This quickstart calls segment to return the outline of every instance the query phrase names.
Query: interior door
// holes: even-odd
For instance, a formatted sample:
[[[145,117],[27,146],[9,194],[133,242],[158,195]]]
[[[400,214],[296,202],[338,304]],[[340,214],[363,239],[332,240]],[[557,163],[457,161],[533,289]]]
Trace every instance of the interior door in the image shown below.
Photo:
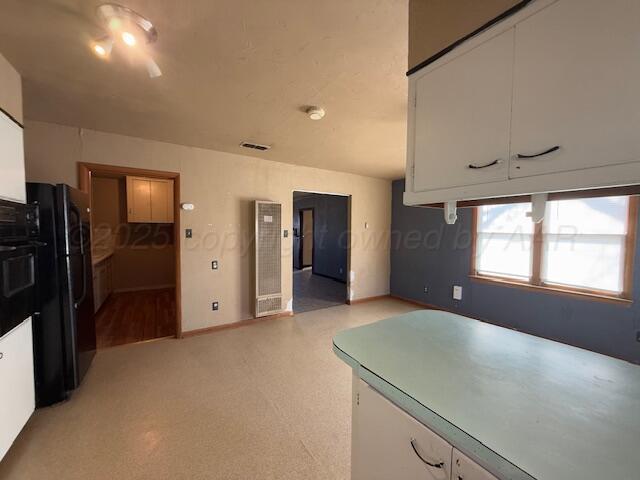
[[[516,26],[514,91],[510,177],[522,177],[640,161],[640,96],[637,89],[640,84],[640,56],[638,52],[640,44],[640,3],[636,0],[561,0],[537,13]],[[517,154],[532,157],[518,159]]]
[[[145,223],[150,221],[152,216],[151,203],[151,182],[147,179],[135,177],[127,177],[127,204],[128,222],[135,223]]]
[[[301,219],[301,268],[312,266],[313,264],[314,234],[314,214],[313,209],[304,209],[300,211]]]
[[[508,180],[509,139],[514,39],[514,30],[511,29],[416,79],[416,87],[414,136],[414,191],[418,192]]]

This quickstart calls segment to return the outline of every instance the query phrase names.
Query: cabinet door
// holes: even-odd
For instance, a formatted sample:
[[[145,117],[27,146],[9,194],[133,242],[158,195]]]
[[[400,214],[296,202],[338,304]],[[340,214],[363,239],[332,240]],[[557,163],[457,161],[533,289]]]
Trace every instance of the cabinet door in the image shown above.
[[[509,30],[417,79],[415,87],[416,96],[414,142],[414,191],[433,190],[507,180],[508,174],[509,140],[514,38],[514,29]]]
[[[150,180],[151,206],[151,222],[156,223],[173,223],[173,180]]]
[[[519,160],[512,157],[510,172],[511,177],[522,177],[640,161],[640,96],[637,91],[640,80],[640,3],[636,0],[559,0],[516,26],[514,93],[511,154],[535,155],[559,145],[559,150],[542,156]]]
[[[453,448],[452,467],[452,480],[498,480],[497,478],[479,465],[457,450]]]
[[[359,398],[354,409],[354,421],[352,463],[352,480],[450,480],[452,446],[386,399],[365,383],[359,381]],[[440,466],[440,468],[429,466],[424,461]]]
[[[151,187],[149,179],[136,177],[127,177],[127,202],[128,222],[135,223],[144,223],[151,221]]]
[[[0,112],[0,170],[2,173],[0,176],[0,198],[2,198],[23,203],[26,203],[25,176],[24,154],[23,141],[23,129],[7,117],[4,113]]]
[[[0,339],[0,378],[4,386],[0,393],[0,460],[2,459],[31,415],[35,408],[32,335],[31,319],[30,318]]]

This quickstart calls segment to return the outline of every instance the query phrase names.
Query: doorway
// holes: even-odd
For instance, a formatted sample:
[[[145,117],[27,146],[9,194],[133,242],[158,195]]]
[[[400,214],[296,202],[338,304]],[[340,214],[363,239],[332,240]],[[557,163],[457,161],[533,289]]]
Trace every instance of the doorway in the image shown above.
[[[348,297],[348,277],[350,259],[349,216],[350,196],[309,192],[293,191],[293,312],[300,313],[345,304]]]
[[[98,349],[171,337],[180,337],[180,320],[179,273],[180,269],[179,216],[179,175],[175,173],[90,164],[80,164],[80,188],[89,193],[91,204],[93,287],[97,343]]]

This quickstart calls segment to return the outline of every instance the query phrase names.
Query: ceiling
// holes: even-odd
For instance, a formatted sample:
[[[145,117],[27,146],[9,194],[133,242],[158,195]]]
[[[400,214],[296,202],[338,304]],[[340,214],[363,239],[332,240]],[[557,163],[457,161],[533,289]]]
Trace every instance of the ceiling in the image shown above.
[[[408,0],[122,0],[123,4],[148,17],[158,27],[159,41],[151,47],[164,76],[151,80],[143,67],[133,66],[114,49],[110,62],[97,59],[89,49],[90,41],[104,34],[94,13],[100,0],[0,0],[0,52],[23,74],[25,118],[255,156],[276,161],[387,178],[403,177],[406,144]],[[320,105],[328,112],[322,121],[311,121],[304,113],[305,106]],[[269,152],[255,152],[238,146],[243,139],[273,146]]]

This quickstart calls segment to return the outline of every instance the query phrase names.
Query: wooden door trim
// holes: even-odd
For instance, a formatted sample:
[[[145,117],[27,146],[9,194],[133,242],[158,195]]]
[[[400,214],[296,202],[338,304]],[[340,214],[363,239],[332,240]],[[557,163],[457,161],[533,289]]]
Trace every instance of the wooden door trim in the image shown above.
[[[314,272],[315,256],[315,212],[313,207],[306,208],[299,209],[300,229],[300,234],[299,263],[301,270],[309,266],[313,267],[312,268],[312,272]],[[313,233],[312,256],[312,265],[305,265],[303,261],[304,255],[304,243],[303,226],[304,228],[303,219],[303,213],[306,211],[312,211],[312,229]]]
[[[180,225],[180,174],[176,172],[153,170],[120,166],[82,162],[78,162],[78,182],[80,190],[89,194],[90,208],[91,206],[91,181],[94,174],[121,176],[132,176],[147,177],[161,179],[172,179],[174,182],[174,199],[173,203],[174,217],[174,237],[175,262],[176,328],[176,338],[183,338],[182,325],[181,288],[181,238],[180,234],[181,230]],[[91,216],[93,211],[91,207]]]

